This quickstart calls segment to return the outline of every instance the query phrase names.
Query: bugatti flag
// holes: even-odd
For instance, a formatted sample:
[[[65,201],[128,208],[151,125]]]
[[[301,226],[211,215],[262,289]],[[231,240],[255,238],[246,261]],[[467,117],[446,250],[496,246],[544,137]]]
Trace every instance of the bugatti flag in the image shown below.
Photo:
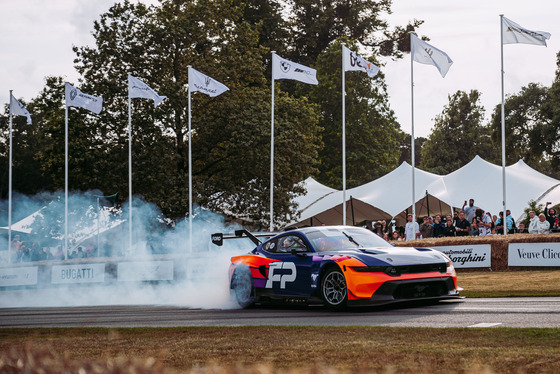
[[[158,93],[145,83],[139,79],[129,74],[128,76],[129,84],[129,94],[130,98],[139,98],[150,99],[154,101],[154,107],[157,107],[167,96],[160,96]]]
[[[224,92],[229,90],[229,88],[223,84],[208,76],[190,67],[189,72],[189,83],[191,92],[201,92],[208,95],[212,97],[218,96]]]
[[[529,30],[506,18],[507,17],[502,17],[503,44],[514,44],[518,43],[540,45],[546,46],[546,40],[550,39],[551,34],[547,32],[541,31],[535,31]]]
[[[102,111],[102,106],[103,98],[90,95],[84,93],[79,90],[66,82],[65,87],[65,91],[66,107],[80,107],[88,110],[94,113],[98,114]]]
[[[415,35],[411,33],[411,53],[414,61],[424,64],[434,65],[444,78],[453,62],[449,56],[444,52],[440,50],[420,39]]]
[[[32,122],[30,114],[28,110],[12,95],[10,95],[11,99],[10,103],[12,112],[15,115],[26,116],[27,118],[27,123],[28,125],[32,124]]]
[[[369,77],[373,78],[379,71],[379,67],[372,63],[366,60],[354,52],[347,48],[348,47],[343,46],[343,55],[344,61],[345,71],[362,71],[367,73]]]
[[[318,83],[316,76],[316,70],[312,68],[299,64],[293,62],[280,57],[273,53],[272,64],[272,70],[273,72],[272,77],[274,80],[279,79],[285,79],[296,80],[305,83],[317,85]]]

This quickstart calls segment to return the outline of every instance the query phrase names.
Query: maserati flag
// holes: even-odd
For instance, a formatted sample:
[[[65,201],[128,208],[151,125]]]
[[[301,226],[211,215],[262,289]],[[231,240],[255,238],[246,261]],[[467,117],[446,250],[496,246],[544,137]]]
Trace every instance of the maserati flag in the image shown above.
[[[415,35],[411,33],[411,52],[413,60],[420,63],[434,65],[444,78],[453,62],[447,54],[422,40]]]
[[[223,84],[204,74],[196,70],[191,67],[189,70],[189,84],[191,92],[196,92],[196,91],[204,93],[212,97],[218,96],[224,92],[229,90],[229,88]]]
[[[102,104],[103,100],[102,97],[98,97],[82,93],[81,91],[66,82],[65,89],[66,107],[80,107],[88,110],[94,113],[99,114],[102,109]]]
[[[32,122],[31,117],[29,112],[16,98],[11,95],[11,102],[10,102],[12,113],[15,115],[26,116],[27,118],[27,124],[32,124]]]
[[[167,96],[161,96],[149,86],[139,79],[129,74],[128,76],[129,84],[129,94],[130,98],[139,98],[150,99],[154,101],[154,107],[157,107]]]
[[[546,40],[550,39],[551,34],[547,32],[539,31],[534,31],[526,29],[505,17],[502,17],[503,44],[513,44],[518,43],[540,45],[546,46]]]
[[[293,62],[282,58],[275,54],[273,54],[272,63],[272,70],[273,72],[272,77],[274,80],[281,79],[285,79],[296,80],[305,83],[317,85],[318,83],[316,76],[316,70],[306,66],[299,64]]]
[[[379,67],[372,63],[364,59],[360,56],[343,45],[343,55],[344,61],[345,71],[363,71],[367,73],[369,77],[373,78],[379,71]]]

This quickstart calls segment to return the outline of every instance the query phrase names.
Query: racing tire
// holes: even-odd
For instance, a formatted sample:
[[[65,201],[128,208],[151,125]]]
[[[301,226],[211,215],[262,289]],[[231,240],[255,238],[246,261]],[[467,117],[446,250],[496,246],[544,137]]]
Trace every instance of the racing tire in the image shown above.
[[[243,308],[249,308],[254,304],[256,299],[254,286],[252,276],[249,269],[246,267],[240,267],[235,270],[231,283],[231,288],[239,305]]]
[[[329,309],[340,310],[346,308],[347,300],[348,296],[346,283],[344,275],[340,269],[330,268],[332,269],[327,270],[322,279],[320,289],[322,298]]]

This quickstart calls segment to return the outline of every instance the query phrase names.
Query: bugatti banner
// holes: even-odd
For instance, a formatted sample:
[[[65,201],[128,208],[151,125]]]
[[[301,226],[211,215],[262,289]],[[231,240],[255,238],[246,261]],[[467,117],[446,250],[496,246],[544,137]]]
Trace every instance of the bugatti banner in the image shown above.
[[[93,264],[61,265],[52,266],[52,283],[56,284],[92,283],[103,282],[105,281],[105,263],[95,263]]]
[[[508,266],[549,266],[560,267],[560,243],[510,243],[508,249]]]
[[[450,257],[455,268],[489,268],[491,265],[491,245],[487,244],[483,244],[481,245],[469,245],[449,246],[429,247],[444,253]]]

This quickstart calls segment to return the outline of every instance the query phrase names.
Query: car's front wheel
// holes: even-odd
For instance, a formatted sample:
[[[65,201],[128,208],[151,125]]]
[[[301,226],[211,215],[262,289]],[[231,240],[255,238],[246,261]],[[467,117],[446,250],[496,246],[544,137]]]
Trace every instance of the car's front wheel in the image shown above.
[[[327,270],[322,279],[321,286],[321,294],[324,301],[329,308],[338,310],[346,307],[347,297],[347,287],[344,275],[339,269],[332,268],[332,269]]]
[[[234,273],[231,283],[231,287],[238,303],[242,308],[247,308],[253,305],[255,301],[253,280],[250,271],[247,267],[243,266],[237,268]]]

